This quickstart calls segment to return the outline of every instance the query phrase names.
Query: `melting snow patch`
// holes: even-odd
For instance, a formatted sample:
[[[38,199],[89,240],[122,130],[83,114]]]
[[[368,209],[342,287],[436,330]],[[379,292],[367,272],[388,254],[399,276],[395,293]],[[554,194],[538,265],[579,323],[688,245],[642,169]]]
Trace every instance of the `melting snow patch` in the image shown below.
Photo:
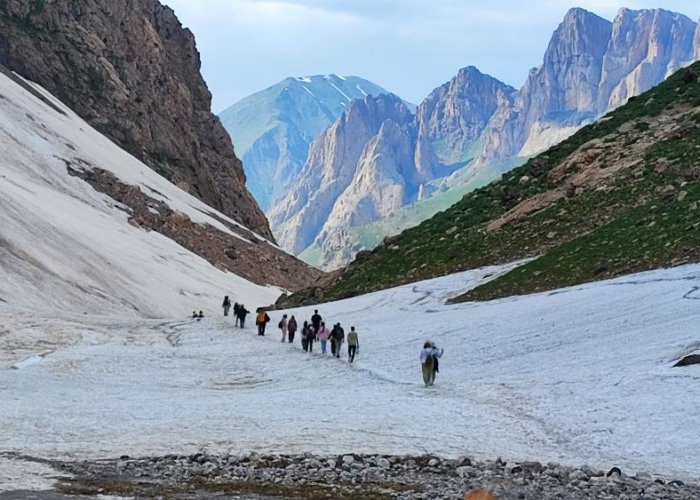
[[[0,492],[49,490],[53,488],[55,481],[58,477],[66,477],[45,464],[23,460],[12,459],[0,457]]]
[[[43,360],[43,355],[34,355],[32,356],[12,365],[10,369],[20,370],[39,363]]]
[[[296,78],[296,82],[297,81],[305,83],[312,83],[312,79],[307,77],[300,77]]]

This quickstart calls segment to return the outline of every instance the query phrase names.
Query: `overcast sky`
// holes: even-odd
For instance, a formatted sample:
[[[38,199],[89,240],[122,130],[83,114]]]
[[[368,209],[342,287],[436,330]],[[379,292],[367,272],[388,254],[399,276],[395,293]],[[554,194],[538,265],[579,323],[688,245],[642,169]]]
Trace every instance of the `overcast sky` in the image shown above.
[[[539,65],[550,37],[570,7],[583,7],[611,21],[620,7],[639,8],[663,8],[683,13],[696,21],[700,15],[700,2],[696,0],[578,0],[316,0],[162,0],[174,9],[183,24],[194,32],[202,56],[204,76],[214,96],[213,110],[219,112],[243,97],[267,87],[287,77],[334,73],[366,78],[417,104],[434,88],[450,79],[461,67],[473,65],[517,88],[523,83],[530,68]]]

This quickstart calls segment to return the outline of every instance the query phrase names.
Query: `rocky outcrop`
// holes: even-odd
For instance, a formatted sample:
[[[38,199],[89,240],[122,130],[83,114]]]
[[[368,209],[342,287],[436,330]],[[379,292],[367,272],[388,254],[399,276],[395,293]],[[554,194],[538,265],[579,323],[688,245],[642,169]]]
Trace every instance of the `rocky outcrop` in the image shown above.
[[[242,158],[247,180],[247,186],[262,208],[267,211],[286,194],[292,183],[296,180],[307,157],[310,143],[332,124],[353,101],[369,95],[378,95],[388,93],[384,89],[366,80],[357,77],[332,75],[319,75],[299,78],[288,78],[273,86],[243,99],[221,113],[220,118],[236,145],[237,152]]]
[[[373,164],[372,153],[386,141],[375,138],[381,129],[395,138],[399,130],[406,134],[413,117],[407,107],[398,97],[391,95],[382,95],[378,97],[367,96],[364,100],[353,102],[347,111],[341,115],[338,121],[313,142],[298,182],[291,187],[288,194],[270,211],[270,220],[280,244],[289,251],[298,254],[308,247],[317,237],[333,212],[342,211],[343,205],[338,204],[341,196],[351,185],[366,184],[370,179],[360,178],[359,174],[363,172],[367,175]],[[392,158],[387,158],[381,162],[391,163]],[[376,186],[375,195],[380,196]],[[392,127],[389,123],[394,123],[397,127]],[[382,150],[391,154],[392,150]]]
[[[624,104],[629,97],[638,95],[656,85],[681,67],[693,57],[693,38],[697,25],[684,15],[659,9],[634,11],[627,9],[621,9],[614,21],[612,33],[603,65],[599,90],[597,112],[601,113]]]
[[[460,70],[455,78],[433,91],[419,106],[416,113],[416,119],[418,127],[418,134],[421,140],[432,145],[436,160],[444,167],[455,165],[463,166],[473,159],[479,138],[497,109],[500,102],[516,92],[516,90],[488,75],[483,75],[476,67],[471,66]],[[434,165],[439,170],[433,174],[438,177],[445,176],[445,171]]]
[[[51,2],[44,0],[1,0],[0,5],[0,64],[42,85],[114,142],[187,191],[265,237],[272,238],[266,219],[245,186],[245,176],[228,135],[217,118],[210,112],[211,96],[200,74],[200,60],[192,33],[182,27],[172,10],[155,0],[82,0],[74,2]]]
[[[693,60],[700,60],[700,19],[699,19],[695,35]]]

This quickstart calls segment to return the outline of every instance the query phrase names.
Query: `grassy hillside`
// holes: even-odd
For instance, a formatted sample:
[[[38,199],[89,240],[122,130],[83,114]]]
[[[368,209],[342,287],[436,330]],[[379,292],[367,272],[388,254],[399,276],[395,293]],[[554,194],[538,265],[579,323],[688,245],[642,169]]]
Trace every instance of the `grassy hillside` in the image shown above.
[[[481,266],[502,263],[528,257],[535,260],[457,300],[488,299],[551,289],[655,268],[700,261],[700,84],[697,80],[699,62],[591,125],[493,183],[469,194],[449,209],[387,241],[373,251],[362,253],[332,285],[323,290],[323,298],[331,300]],[[295,300],[305,300],[302,293]]]

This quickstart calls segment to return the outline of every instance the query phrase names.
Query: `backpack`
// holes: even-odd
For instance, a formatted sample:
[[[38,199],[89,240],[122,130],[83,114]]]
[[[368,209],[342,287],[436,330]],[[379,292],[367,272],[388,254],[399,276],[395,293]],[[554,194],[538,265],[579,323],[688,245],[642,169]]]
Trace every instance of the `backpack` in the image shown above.
[[[283,327],[283,320],[280,320],[279,324],[278,322],[278,328],[282,329]]]
[[[256,320],[257,323],[260,324],[265,323],[266,312],[262,311],[258,313]]]

